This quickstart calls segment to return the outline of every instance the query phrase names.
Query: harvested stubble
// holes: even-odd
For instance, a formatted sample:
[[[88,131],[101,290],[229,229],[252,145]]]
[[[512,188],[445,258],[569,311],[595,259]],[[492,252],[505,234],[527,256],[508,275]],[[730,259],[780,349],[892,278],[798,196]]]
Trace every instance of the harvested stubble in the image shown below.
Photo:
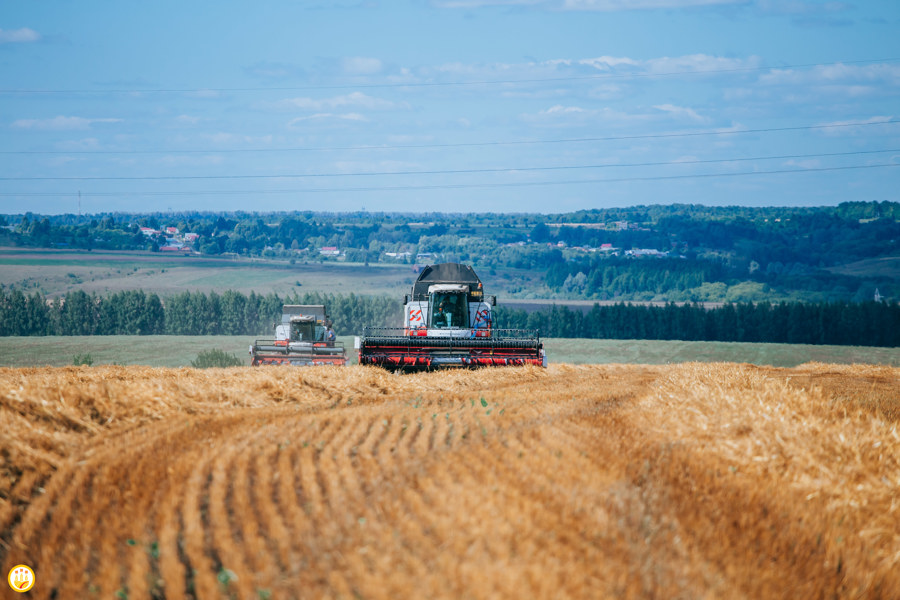
[[[224,598],[497,598],[677,597],[682,598],[900,598],[900,369],[810,364],[787,370],[728,364],[686,364],[671,366],[600,366],[498,369],[395,376],[374,368],[266,369],[154,369],[138,367],[0,369],[0,561],[5,569],[22,562],[35,568],[34,598]]]

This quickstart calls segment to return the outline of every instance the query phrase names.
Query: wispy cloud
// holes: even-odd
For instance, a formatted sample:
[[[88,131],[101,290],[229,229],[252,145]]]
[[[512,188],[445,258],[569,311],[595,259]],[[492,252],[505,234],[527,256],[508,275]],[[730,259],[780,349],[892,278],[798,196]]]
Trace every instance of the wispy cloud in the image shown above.
[[[675,9],[731,5],[742,5],[747,4],[747,0],[565,0],[562,4],[562,8],[566,10],[578,10],[607,11],[605,12],[628,10],[666,9]]]
[[[806,169],[812,169],[821,167],[822,165],[821,161],[816,159],[805,159],[801,160],[797,159],[790,159],[781,163],[783,167]]]
[[[621,125],[649,119],[650,115],[642,114],[631,114],[606,107],[600,108],[586,108],[578,106],[555,105],[547,109],[534,113],[521,115],[523,121],[536,125],[563,126],[569,126],[599,123]]]
[[[853,136],[857,136],[863,133],[870,136],[874,133],[890,134],[898,132],[897,124],[891,123],[897,118],[893,115],[887,115],[883,116],[875,116],[865,119],[841,120],[823,123],[823,125],[834,126],[825,128],[819,131],[824,135],[830,137]]]
[[[833,1],[787,0],[757,0],[755,3],[756,7],[761,11],[768,14],[797,16],[830,15],[843,12],[850,10],[852,6],[845,2]]]
[[[122,122],[122,119],[112,118],[90,118],[67,116],[59,116],[47,119],[20,119],[13,122],[10,126],[15,129],[49,131],[84,130],[90,129],[94,124],[105,123],[117,123]]]
[[[341,114],[331,113],[317,113],[311,115],[295,118],[288,122],[288,127],[295,127],[305,122],[316,121],[347,121],[364,122],[368,120],[362,115],[358,113],[345,113]]]
[[[186,93],[187,97],[193,98],[204,99],[212,99],[221,97],[222,94],[218,90],[203,89],[199,90],[193,91]]]
[[[217,146],[223,147],[240,147],[244,146],[251,147],[264,147],[272,144],[274,138],[270,135],[254,136],[240,135],[228,132],[214,132],[200,135],[199,138]],[[185,138],[177,141],[190,144],[192,140]]]
[[[369,57],[344,57],[341,62],[342,69],[345,74],[352,75],[370,75],[379,73],[383,70],[383,65],[380,59]]]
[[[192,126],[196,125],[202,121],[200,117],[183,114],[174,118],[174,123],[179,126]]]
[[[708,122],[709,119],[700,115],[693,109],[686,107],[677,106],[670,104],[664,104],[660,105],[656,105],[652,107],[658,110],[680,118],[685,118],[697,122]]]
[[[439,7],[446,8],[471,9],[492,6],[523,7],[535,7],[552,10],[583,11],[603,11],[607,12],[633,10],[662,9],[675,9],[718,6],[727,5],[747,5],[750,0],[434,0],[432,4]]]
[[[169,155],[159,158],[156,162],[161,165],[169,167],[192,166],[205,166],[220,165],[224,163],[224,157],[216,155],[205,155],[201,156],[193,155]]]
[[[750,9],[761,15],[792,17],[798,24],[842,24],[849,21],[836,17],[854,8],[849,3],[831,0],[618,0],[433,0],[432,5],[442,8],[455,9],[475,9],[489,7],[515,7],[551,11],[573,11],[614,12],[660,10],[682,10],[728,8]]]
[[[834,64],[817,66],[809,69],[774,69],[761,75],[759,79],[760,83],[774,85],[786,84],[790,85],[870,83],[876,82],[896,86],[900,85],[900,64],[885,63],[866,65],[851,65],[838,63]]]
[[[281,62],[263,61],[244,68],[244,72],[253,77],[266,80],[280,80],[306,77],[306,73],[305,69],[295,64]]]
[[[439,7],[446,8],[477,8],[487,6],[529,6],[553,4],[543,0],[434,0],[432,4]]]
[[[64,151],[80,152],[85,151],[97,150],[101,148],[100,142],[97,138],[91,137],[78,140],[67,140],[60,142],[55,145],[56,149]]]
[[[0,44],[15,43],[23,43],[36,42],[41,39],[41,35],[37,32],[29,28],[21,28],[16,30],[6,30],[0,29]]]
[[[398,103],[374,97],[358,92],[353,92],[349,94],[327,98],[319,98],[301,97],[285,99],[270,105],[274,108],[284,110],[306,110],[321,111],[352,107],[370,110],[390,110],[408,107],[405,103]]]
[[[699,53],[680,56],[666,56],[648,59],[639,59],[623,56],[603,56],[583,58],[562,58],[526,63],[447,63],[419,71],[419,78],[426,80],[448,75],[457,79],[476,78],[486,80],[508,79],[512,81],[537,77],[544,78],[589,76],[607,74],[614,76],[639,76],[688,73],[697,74],[708,73],[712,75],[734,71],[752,70],[759,67],[761,60],[757,55],[744,58],[733,58]]]
[[[755,101],[790,104],[816,103],[855,100],[862,98],[890,98],[895,96],[900,89],[900,64],[890,63],[866,64],[843,64],[839,63],[805,68],[777,68],[760,72],[752,86],[738,86],[724,90],[723,97],[726,101],[745,103]]]

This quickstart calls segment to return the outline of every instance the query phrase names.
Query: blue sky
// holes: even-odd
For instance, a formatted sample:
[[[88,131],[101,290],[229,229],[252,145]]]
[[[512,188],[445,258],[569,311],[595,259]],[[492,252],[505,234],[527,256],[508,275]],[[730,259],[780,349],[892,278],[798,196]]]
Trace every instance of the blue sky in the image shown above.
[[[230,1],[84,2],[7,0],[0,11],[0,213],[22,213],[105,212],[326,210],[330,211],[555,212],[644,204],[692,203],[749,206],[832,205],[845,201],[900,200],[900,2],[892,0],[554,0],[269,1],[259,5]]]

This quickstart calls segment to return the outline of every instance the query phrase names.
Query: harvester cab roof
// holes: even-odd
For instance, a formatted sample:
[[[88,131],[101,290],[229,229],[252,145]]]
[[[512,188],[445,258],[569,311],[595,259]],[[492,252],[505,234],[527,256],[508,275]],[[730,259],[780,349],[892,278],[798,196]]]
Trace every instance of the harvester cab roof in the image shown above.
[[[431,294],[438,292],[447,292],[464,293],[468,293],[469,289],[467,285],[453,284],[435,284],[428,287],[428,293]]]

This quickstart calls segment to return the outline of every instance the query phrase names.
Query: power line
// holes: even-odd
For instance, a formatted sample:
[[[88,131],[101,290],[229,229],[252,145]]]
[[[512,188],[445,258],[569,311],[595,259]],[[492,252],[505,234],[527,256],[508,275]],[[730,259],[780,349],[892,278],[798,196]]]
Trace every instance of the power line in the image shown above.
[[[328,193],[429,190],[552,186],[561,185],[594,184],[649,181],[682,180],[789,174],[795,174],[898,167],[900,163],[883,163],[877,164],[795,169],[779,169],[764,171],[750,171],[738,172],[613,178],[527,182],[483,183],[398,186],[330,188],[308,188],[269,190],[196,190],[192,191],[134,192],[105,192],[85,193],[86,196],[101,197],[142,196],[191,196],[214,195]],[[0,192],[0,197],[63,197],[73,195],[69,192],[28,192],[24,193]]]
[[[552,144],[616,141],[628,140],[733,135],[755,133],[832,129],[897,124],[900,120],[889,120],[798,126],[759,128],[736,130],[714,130],[633,135],[533,140],[522,140],[401,145],[338,146],[266,148],[230,149],[141,150],[84,150],[66,151],[62,150],[18,151],[9,150],[0,151],[1,155],[107,155],[130,154],[228,154],[251,153],[306,152],[390,150],[442,148],[477,147]]]
[[[676,71],[653,73],[609,73],[580,76],[537,78],[485,80],[445,82],[398,82],[384,83],[262,87],[257,86],[222,88],[154,88],[150,89],[126,88],[101,90],[93,89],[26,89],[0,88],[0,94],[128,94],[151,93],[224,93],[282,91],[297,91],[388,88],[415,88],[496,85],[508,85],[549,82],[582,81],[613,79],[648,78],[693,75],[701,75],[767,71],[789,69],[801,69],[830,66],[887,63],[899,61],[899,57],[823,63],[813,63],[759,67],[740,67],[717,69]]]
[[[632,163],[615,163],[580,165],[516,167],[464,169],[402,171],[344,172],[328,173],[286,174],[262,174],[142,176],[107,177],[103,176],[82,176],[0,177],[0,181],[165,181],[258,179],[290,179],[379,176],[440,175],[529,172],[630,167],[667,166],[698,164],[708,164],[772,160],[818,158],[900,152],[900,148],[829,153],[797,154],[717,159],[702,159],[667,161]]]

